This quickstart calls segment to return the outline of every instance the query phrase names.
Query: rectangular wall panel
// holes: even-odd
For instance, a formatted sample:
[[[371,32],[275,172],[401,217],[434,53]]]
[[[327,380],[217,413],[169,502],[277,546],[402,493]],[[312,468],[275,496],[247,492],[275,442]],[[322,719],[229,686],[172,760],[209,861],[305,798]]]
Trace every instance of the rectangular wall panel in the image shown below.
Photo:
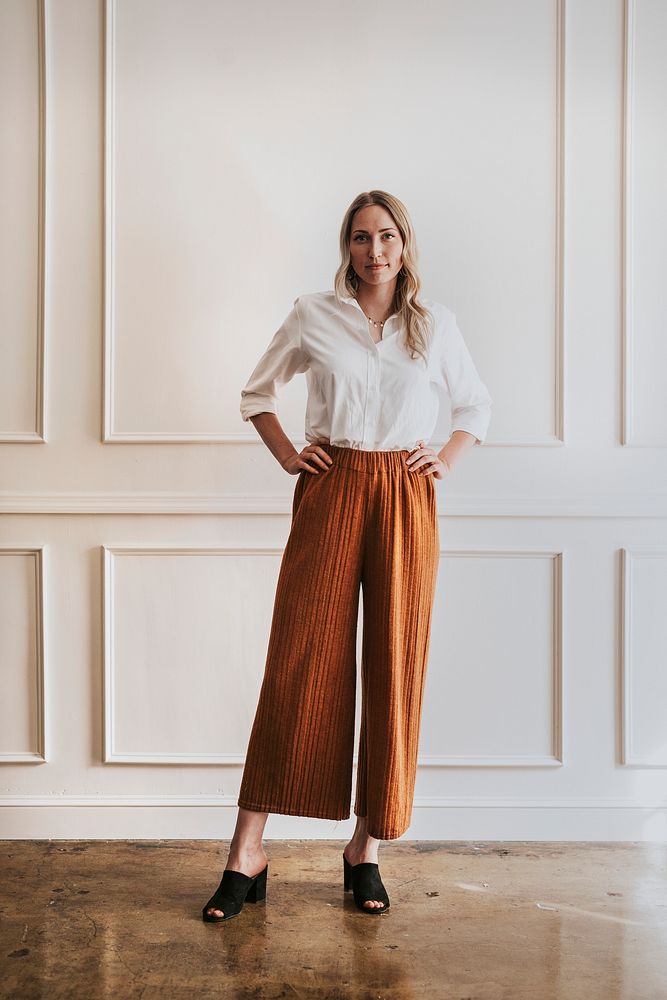
[[[198,764],[242,764],[261,681],[271,618],[272,596],[280,563],[279,550],[134,548],[105,548],[105,758],[106,762]]]
[[[44,6],[42,1],[4,0],[0,6],[0,403],[0,442],[30,442],[43,440],[44,266],[45,96],[45,72]]]
[[[105,441],[256,441],[258,436],[239,419],[239,391],[299,293],[333,287],[340,220],[349,201],[363,185],[391,190],[412,207],[427,294],[453,307],[481,374],[498,404],[490,440],[533,445],[562,444],[563,0],[516,0],[510,7],[486,0],[467,5],[454,0],[411,7],[409,36],[405,37],[403,4],[387,0],[380,20],[373,9],[342,0],[333,19],[305,0],[237,5],[170,0],[167,17],[163,0],[108,0],[106,32]],[[376,52],[400,53],[410,81],[391,89],[391,100],[372,102],[372,118],[348,113],[360,101],[358,69],[368,57],[370,38]],[[302,374],[283,390],[279,415],[291,438],[302,438],[305,388]],[[413,141],[388,141],[398,121],[408,123]],[[445,407],[435,439],[448,438]]]
[[[623,709],[623,762],[627,765],[650,767],[667,767],[667,620],[667,550],[647,550],[622,551],[623,587]]]
[[[667,259],[667,99],[667,4],[662,0],[626,0],[625,211],[625,404],[626,412],[624,444],[667,447],[667,394],[665,390],[667,375],[667,289],[664,272]]]
[[[464,551],[443,554],[434,609],[434,626],[425,699],[420,762],[445,766],[559,766],[562,762],[562,592],[562,556],[546,552]]]
[[[42,576],[42,550],[27,550],[0,548],[0,763],[42,762],[46,760],[43,615]]]

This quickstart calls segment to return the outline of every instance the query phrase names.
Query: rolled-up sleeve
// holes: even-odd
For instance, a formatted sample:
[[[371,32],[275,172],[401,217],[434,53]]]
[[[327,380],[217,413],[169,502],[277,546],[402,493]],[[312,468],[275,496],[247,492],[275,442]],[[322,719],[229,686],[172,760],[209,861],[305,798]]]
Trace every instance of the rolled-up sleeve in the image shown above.
[[[309,366],[307,353],[303,350],[301,340],[301,319],[299,311],[299,298],[297,297],[290,312],[274,335],[266,350],[259,360],[241,393],[240,413],[244,421],[261,412],[277,413],[278,393],[280,388],[286,384],[298,373],[306,371]]]
[[[476,438],[475,445],[481,444],[485,439],[490,421],[492,400],[487,387],[480,377],[456,321],[456,317],[452,312],[445,328],[443,354],[441,360],[443,377],[451,403],[451,432],[462,430],[473,434]]]

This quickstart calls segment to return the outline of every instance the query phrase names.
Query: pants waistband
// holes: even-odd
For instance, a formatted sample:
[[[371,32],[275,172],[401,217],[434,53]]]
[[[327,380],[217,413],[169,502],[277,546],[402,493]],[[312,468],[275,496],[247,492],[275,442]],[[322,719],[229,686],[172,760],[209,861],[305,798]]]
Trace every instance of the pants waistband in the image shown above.
[[[339,466],[365,472],[380,472],[392,470],[399,470],[408,471],[404,460],[417,449],[407,450],[370,451],[331,444],[322,444],[323,449],[333,458],[335,464]]]

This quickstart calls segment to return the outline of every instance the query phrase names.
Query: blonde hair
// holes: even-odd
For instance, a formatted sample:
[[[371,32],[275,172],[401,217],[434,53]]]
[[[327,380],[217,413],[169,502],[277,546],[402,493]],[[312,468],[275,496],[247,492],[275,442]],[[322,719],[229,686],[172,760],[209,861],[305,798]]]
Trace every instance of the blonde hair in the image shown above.
[[[338,303],[342,306],[342,297],[346,295],[356,296],[359,279],[352,266],[349,246],[353,217],[359,209],[372,205],[382,205],[391,215],[403,241],[402,257],[403,264],[397,276],[394,306],[406,329],[406,345],[411,358],[421,355],[427,363],[427,346],[432,325],[432,314],[417,298],[422,283],[418,273],[418,252],[415,234],[407,210],[401,201],[385,191],[375,189],[358,194],[348,208],[343,219],[340,232],[340,244],[341,262],[334,279],[334,292]]]

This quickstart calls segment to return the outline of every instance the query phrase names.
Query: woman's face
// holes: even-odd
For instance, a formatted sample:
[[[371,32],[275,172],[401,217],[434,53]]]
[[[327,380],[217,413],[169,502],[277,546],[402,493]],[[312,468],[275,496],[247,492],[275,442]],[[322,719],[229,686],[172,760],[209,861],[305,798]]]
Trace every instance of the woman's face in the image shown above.
[[[403,265],[402,254],[403,242],[392,216],[383,205],[371,205],[358,210],[353,217],[349,245],[352,266],[359,279],[371,285],[376,285],[394,280]]]

